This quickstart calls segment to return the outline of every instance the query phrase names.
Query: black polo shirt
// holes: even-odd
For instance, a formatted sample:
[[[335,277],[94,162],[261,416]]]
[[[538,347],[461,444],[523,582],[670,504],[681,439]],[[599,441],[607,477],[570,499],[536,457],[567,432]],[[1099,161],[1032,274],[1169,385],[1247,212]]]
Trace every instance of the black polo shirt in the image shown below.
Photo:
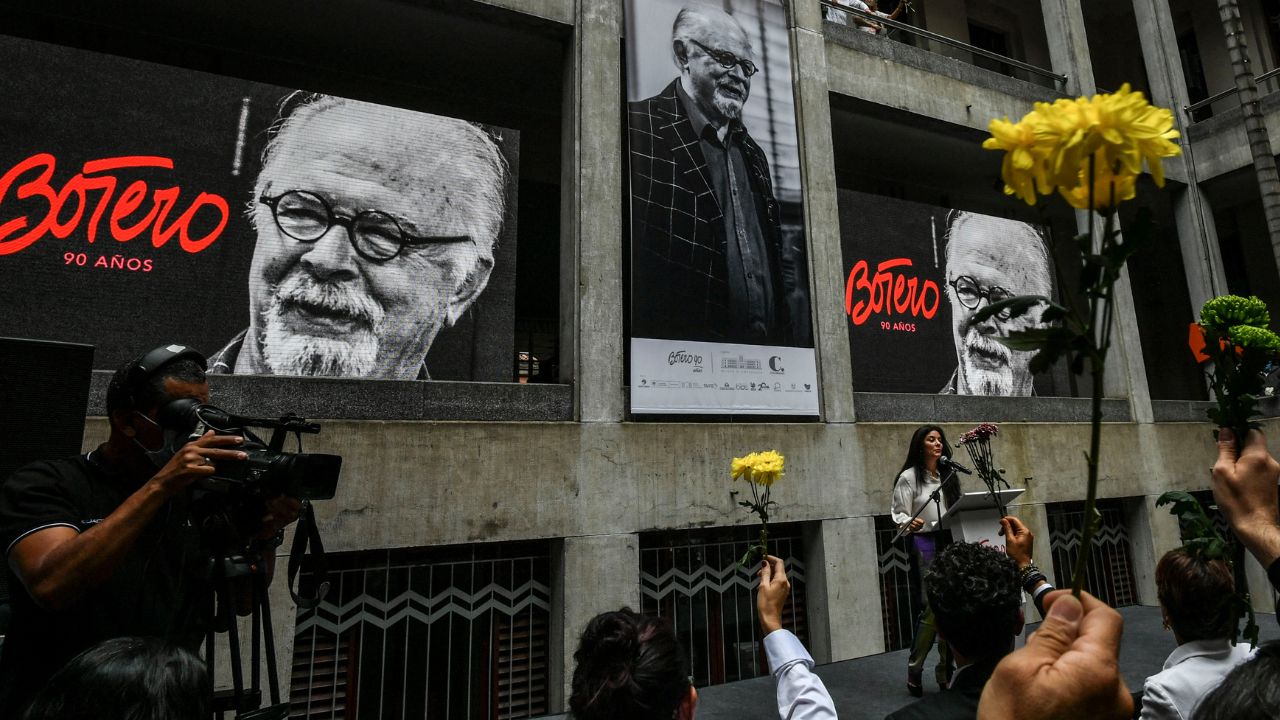
[[[208,580],[208,555],[202,551],[198,531],[190,521],[189,498],[183,494],[160,509],[116,572],[103,584],[86,592],[74,605],[53,612],[37,606],[6,562],[12,607],[12,624],[0,655],[0,717],[14,717],[55,672],[78,653],[105,639],[127,636],[166,636],[196,651],[202,639],[211,597]],[[0,545],[7,559],[15,544],[30,533],[59,525],[83,532],[102,521],[139,487],[100,462],[100,450],[89,454],[50,462],[38,462],[19,469],[0,485]]]

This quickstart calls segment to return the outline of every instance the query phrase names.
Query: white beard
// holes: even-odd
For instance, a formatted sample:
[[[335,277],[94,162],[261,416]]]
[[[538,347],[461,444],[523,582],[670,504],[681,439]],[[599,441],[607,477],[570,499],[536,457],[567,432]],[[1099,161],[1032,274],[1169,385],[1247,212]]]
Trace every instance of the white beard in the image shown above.
[[[1013,393],[1012,369],[989,370],[971,367],[966,368],[963,379],[964,390],[963,394],[990,396],[1009,396]]]
[[[712,102],[715,107],[725,118],[730,120],[739,119],[742,113],[743,103],[737,100],[724,97],[717,93],[712,97]]]
[[[961,394],[995,396],[1030,395],[1030,385],[1025,382],[1015,384],[1015,376],[1027,373],[1026,356],[1030,353],[1015,353],[995,340],[978,334],[972,329],[965,339],[967,343],[960,353],[960,370],[957,387],[957,392]],[[998,356],[1002,359],[999,367],[989,369],[978,365],[972,361],[970,355],[974,346],[979,346]]]
[[[342,286],[319,283],[307,276],[299,274],[287,278],[272,296],[270,304],[264,313],[265,325],[262,341],[262,357],[272,373],[281,375],[367,377],[376,375],[378,370],[379,337],[376,330],[385,314],[372,298]],[[358,330],[343,336],[301,334],[289,328],[284,318],[285,306],[290,300],[304,300],[314,306],[326,307],[367,321]]]

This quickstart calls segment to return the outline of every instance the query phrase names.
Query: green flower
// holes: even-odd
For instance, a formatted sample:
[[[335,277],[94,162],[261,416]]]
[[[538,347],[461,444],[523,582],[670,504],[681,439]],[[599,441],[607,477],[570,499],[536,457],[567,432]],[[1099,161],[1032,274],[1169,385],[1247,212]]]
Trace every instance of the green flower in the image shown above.
[[[1255,296],[1243,297],[1232,295],[1225,295],[1208,300],[1203,306],[1200,315],[1200,324],[1208,329],[1224,331],[1231,327],[1232,334],[1236,326],[1250,326],[1256,328],[1266,328],[1270,322],[1270,315],[1264,302]]]
[[[1270,356],[1280,356],[1280,337],[1268,329],[1246,325],[1235,325],[1229,329],[1229,336],[1232,343],[1247,350],[1260,351]]]

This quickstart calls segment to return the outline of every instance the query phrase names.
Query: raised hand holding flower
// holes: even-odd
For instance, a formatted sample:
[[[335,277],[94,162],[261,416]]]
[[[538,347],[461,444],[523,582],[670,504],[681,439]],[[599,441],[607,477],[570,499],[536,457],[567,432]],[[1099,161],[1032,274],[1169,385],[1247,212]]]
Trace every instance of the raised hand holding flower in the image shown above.
[[[1257,413],[1257,399],[1264,391],[1265,370],[1270,363],[1280,359],[1280,337],[1268,328],[1271,318],[1265,303],[1256,297],[1227,295],[1211,299],[1202,306],[1199,325],[1205,340],[1204,352],[1199,357],[1209,364],[1206,369],[1215,394],[1216,406],[1207,412],[1217,426],[1231,428],[1239,442],[1248,435],[1248,429],[1260,427],[1252,419]]]
[[[761,528],[758,545],[750,546],[738,565],[743,567],[753,563],[757,557],[762,558],[768,555],[767,549],[769,506],[778,504],[770,499],[772,486],[784,475],[785,457],[774,450],[755,452],[740,458],[733,458],[731,462],[731,476],[734,481],[741,479],[745,480],[751,488],[752,501],[739,501],[739,504],[757,515],[761,522]]]
[[[1143,215],[1122,234],[1115,228],[1118,205],[1135,197],[1137,178],[1145,166],[1158,186],[1164,183],[1162,159],[1181,154],[1171,111],[1150,105],[1141,92],[1133,92],[1127,83],[1114,93],[1039,103],[1018,122],[993,118],[984,148],[1005,151],[1002,173],[1004,192],[1034,206],[1039,196],[1058,192],[1072,207],[1090,211],[1088,232],[1076,237],[1081,259],[1078,292],[1083,304],[1068,296],[1063,304],[1042,296],[1019,296],[986,305],[969,319],[978,324],[998,313],[1015,318],[1038,307],[1046,326],[1014,331],[996,339],[1017,351],[1038,351],[1030,365],[1032,372],[1046,372],[1059,358],[1068,357],[1073,374],[1081,375],[1087,367],[1092,380],[1091,435],[1087,457],[1088,481],[1081,545],[1089,548],[1097,521],[1096,505],[1105,363],[1110,346],[1113,321],[1113,288],[1130,256],[1153,235],[1149,218]],[[1073,592],[1078,598],[1084,586],[1086,552],[1081,552],[1073,574]],[[1100,238],[1095,236],[1094,210],[1105,220]]]

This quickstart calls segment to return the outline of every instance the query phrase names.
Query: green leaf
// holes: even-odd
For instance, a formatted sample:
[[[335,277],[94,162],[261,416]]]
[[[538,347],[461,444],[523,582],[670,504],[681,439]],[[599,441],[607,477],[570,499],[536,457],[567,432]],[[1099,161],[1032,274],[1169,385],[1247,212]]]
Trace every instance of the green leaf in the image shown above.
[[[1011,332],[1007,335],[994,337],[998,342],[1014,350],[1022,351],[1039,350],[1045,351],[1052,350],[1059,354],[1067,349],[1075,335],[1070,329],[1059,326],[1033,328]]]
[[[1048,323],[1056,322],[1067,317],[1068,313],[1068,309],[1055,303],[1049,303],[1049,305],[1043,312],[1041,316],[1042,321]]]
[[[995,303],[989,304],[976,312],[969,321],[970,325],[980,323],[997,314],[1007,310],[1011,317],[1019,317],[1033,307],[1046,303],[1050,305],[1054,304],[1050,298],[1037,295],[1024,295],[1009,298]]]
[[[1049,371],[1061,356],[1062,353],[1052,354],[1047,351],[1043,350],[1033,357],[1029,364],[1029,371],[1033,374],[1042,374]]]

